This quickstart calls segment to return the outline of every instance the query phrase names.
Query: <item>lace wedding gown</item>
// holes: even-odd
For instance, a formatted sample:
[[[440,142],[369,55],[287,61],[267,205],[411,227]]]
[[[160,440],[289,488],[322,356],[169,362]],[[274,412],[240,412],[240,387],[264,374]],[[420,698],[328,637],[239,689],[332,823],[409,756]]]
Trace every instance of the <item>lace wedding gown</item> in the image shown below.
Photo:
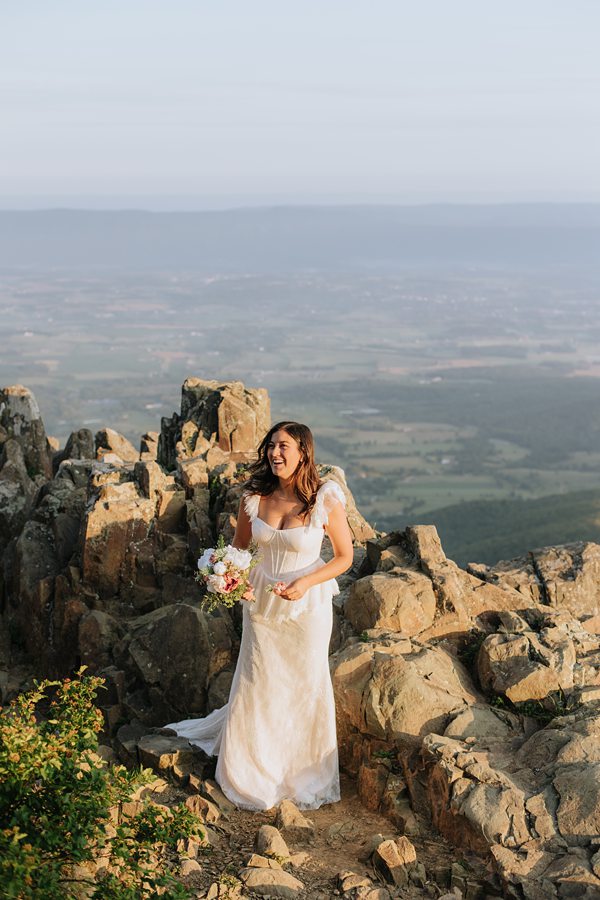
[[[311,809],[340,800],[334,700],[328,662],[328,649],[332,626],[332,597],[340,591],[334,578],[310,588],[299,601],[287,601],[266,589],[278,581],[289,582],[324,565],[320,552],[329,512],[337,501],[345,505],[344,493],[335,482],[329,481],[320,486],[308,524],[278,531],[258,517],[260,494],[244,494],[244,504],[252,525],[252,538],[258,546],[261,560],[249,575],[257,600],[244,603],[242,640],[228,703],[202,719],[190,719],[167,726],[209,754],[218,755],[216,778],[226,796],[240,808],[259,810],[272,808],[285,799],[292,799],[299,808]]]

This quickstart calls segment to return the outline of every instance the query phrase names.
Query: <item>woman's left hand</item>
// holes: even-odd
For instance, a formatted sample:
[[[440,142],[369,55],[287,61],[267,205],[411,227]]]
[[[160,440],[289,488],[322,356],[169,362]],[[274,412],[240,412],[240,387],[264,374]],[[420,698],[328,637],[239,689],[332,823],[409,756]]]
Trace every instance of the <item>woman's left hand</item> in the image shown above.
[[[307,582],[307,578],[301,577],[289,583],[285,588],[281,590],[280,595],[281,597],[290,601],[296,601],[302,598],[310,586]]]

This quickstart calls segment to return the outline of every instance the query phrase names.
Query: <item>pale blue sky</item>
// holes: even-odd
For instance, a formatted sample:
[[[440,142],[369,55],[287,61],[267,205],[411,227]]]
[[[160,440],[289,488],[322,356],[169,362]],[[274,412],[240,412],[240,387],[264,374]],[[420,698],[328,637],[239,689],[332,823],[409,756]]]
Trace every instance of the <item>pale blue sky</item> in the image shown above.
[[[5,0],[0,7],[0,206],[7,207],[50,204],[187,208],[250,203],[357,201],[433,202],[437,201],[600,200],[600,3],[596,0],[368,0],[108,0]]]

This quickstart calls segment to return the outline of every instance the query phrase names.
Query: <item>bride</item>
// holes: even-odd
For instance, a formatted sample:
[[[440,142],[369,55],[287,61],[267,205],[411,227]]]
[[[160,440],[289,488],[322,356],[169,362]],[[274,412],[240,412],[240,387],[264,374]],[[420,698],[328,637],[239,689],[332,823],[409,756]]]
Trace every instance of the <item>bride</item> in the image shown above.
[[[271,428],[261,443],[241,500],[233,546],[246,550],[251,540],[258,546],[260,561],[250,574],[255,600],[244,603],[241,646],[228,703],[203,719],[191,719],[166,726],[210,754],[218,754],[216,778],[226,796],[240,808],[262,810],[277,806],[283,799],[292,799],[300,808],[311,809],[340,799],[334,700],[328,664],[328,649],[332,625],[332,596],[339,592],[335,577],[348,569],[353,561],[352,539],[345,513],[345,496],[335,481],[321,482],[314,463],[313,438],[309,427],[295,422],[279,422]],[[326,564],[319,556],[325,531],[330,539],[334,557]]]

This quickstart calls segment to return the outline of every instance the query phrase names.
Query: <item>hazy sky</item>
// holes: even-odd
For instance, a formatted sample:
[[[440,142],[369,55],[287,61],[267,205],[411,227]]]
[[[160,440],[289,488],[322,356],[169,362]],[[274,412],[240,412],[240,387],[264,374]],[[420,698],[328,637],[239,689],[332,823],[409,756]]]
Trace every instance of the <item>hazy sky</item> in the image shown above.
[[[197,208],[244,203],[356,201],[429,202],[433,201],[600,200],[600,1],[591,0],[313,0],[5,0],[0,6],[0,207],[58,204]]]

